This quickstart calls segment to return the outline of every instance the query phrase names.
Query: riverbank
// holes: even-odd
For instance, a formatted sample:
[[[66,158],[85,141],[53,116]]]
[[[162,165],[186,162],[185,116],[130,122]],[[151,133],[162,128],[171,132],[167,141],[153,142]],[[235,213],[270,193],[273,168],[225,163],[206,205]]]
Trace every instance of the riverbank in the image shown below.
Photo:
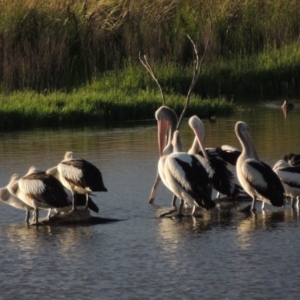
[[[108,124],[114,122],[122,122],[136,120],[153,119],[155,110],[162,104],[159,92],[154,89],[141,90],[136,90],[120,88],[114,88],[106,85],[108,79],[107,77],[90,85],[80,88],[69,93],[55,92],[47,94],[43,94],[32,91],[24,92],[18,92],[0,95],[0,129],[16,129],[38,127],[54,127],[96,123],[103,124]],[[220,98],[204,99],[196,95],[192,95],[186,115],[197,114],[203,118],[208,117],[211,113],[219,115],[227,115],[233,113],[237,106],[232,102],[227,100],[223,97]],[[179,115],[183,108],[186,96],[171,92],[165,94],[166,100],[166,104],[174,109]]]

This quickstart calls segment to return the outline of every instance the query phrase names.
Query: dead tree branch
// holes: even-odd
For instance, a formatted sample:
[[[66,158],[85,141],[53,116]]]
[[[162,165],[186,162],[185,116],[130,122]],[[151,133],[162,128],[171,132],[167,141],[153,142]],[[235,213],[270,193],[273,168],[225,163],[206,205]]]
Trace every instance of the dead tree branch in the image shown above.
[[[158,87],[160,91],[163,104],[164,105],[166,105],[165,97],[160,84],[158,81],[156,76],[152,68],[148,62],[145,54],[142,59],[141,54],[140,52],[139,55],[139,59],[142,64],[154,80],[158,86]]]
[[[196,45],[195,44],[191,37],[187,34],[188,39],[189,39],[193,46],[195,58],[194,62],[193,71],[193,77],[188,91],[184,108],[182,112],[178,121],[176,129],[179,130],[181,123],[186,111],[190,101],[191,94],[196,83],[201,73],[203,62],[207,52],[210,40],[212,30],[212,26],[210,21],[210,26],[208,38],[205,47],[204,52],[202,56],[200,61],[199,62],[199,57]]]

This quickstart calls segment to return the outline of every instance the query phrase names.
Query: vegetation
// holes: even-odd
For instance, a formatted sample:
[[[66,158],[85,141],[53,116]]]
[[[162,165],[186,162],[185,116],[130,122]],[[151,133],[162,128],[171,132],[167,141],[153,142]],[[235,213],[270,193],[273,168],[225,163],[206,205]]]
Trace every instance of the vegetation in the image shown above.
[[[134,120],[153,119],[155,110],[161,105],[161,99],[158,91],[148,90],[112,89],[108,81],[113,77],[109,77],[95,83],[70,93],[54,92],[47,95],[35,92],[16,92],[4,95],[0,99],[0,128],[5,129],[13,129],[34,127],[41,126],[62,126],[98,122],[108,123],[129,120]],[[216,99],[202,99],[196,95],[192,95],[187,115],[198,114],[199,116],[208,117],[210,113],[218,112],[218,115],[231,114],[235,106],[224,98]],[[168,105],[173,108],[179,115],[183,108],[185,97],[176,93],[167,93],[166,96]]]
[[[150,62],[155,68],[157,76],[169,99],[180,106],[183,100],[177,103],[187,92],[192,76],[193,49],[185,35],[189,34],[197,44],[200,56],[204,48],[211,23],[212,26],[211,41],[200,78],[194,89],[197,99],[206,98],[228,99],[248,96],[264,98],[281,96],[290,97],[297,95],[299,91],[300,65],[300,49],[299,45],[300,27],[300,1],[290,0],[198,0],[71,0],[67,1],[49,0],[2,0],[0,4],[0,72],[1,114],[16,112],[16,108],[22,106],[24,117],[35,114],[29,110],[37,110],[43,124],[44,115],[58,123],[66,111],[67,120],[74,120],[76,115],[84,119],[93,119],[94,113],[99,112],[95,118],[105,115],[103,107],[112,107],[119,106],[117,114],[129,113],[128,118],[145,115],[140,111],[148,111],[150,103],[154,106],[161,102],[156,86],[139,62],[139,53],[146,54]],[[35,103],[44,107],[29,108]],[[212,107],[220,100],[210,102]],[[11,120],[11,115],[6,115],[6,120]],[[197,105],[202,105],[204,101],[197,101]],[[104,90],[105,82],[110,84]],[[92,113],[86,113],[90,108]]]

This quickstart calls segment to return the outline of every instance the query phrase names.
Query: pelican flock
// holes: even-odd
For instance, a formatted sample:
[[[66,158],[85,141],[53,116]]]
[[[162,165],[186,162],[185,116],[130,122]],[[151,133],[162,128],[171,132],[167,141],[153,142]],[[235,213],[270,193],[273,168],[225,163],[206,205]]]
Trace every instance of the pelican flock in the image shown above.
[[[192,116],[189,120],[189,125],[194,132],[196,136],[194,140],[193,144],[188,153],[200,155],[199,159],[205,167],[207,171],[213,188],[220,193],[225,195],[229,197],[236,197],[243,190],[236,181],[234,174],[230,170],[229,171],[227,161],[218,153],[222,153],[226,157],[227,156],[223,152],[227,151],[221,148],[216,149],[210,148],[205,148],[205,153],[200,149],[198,141],[199,140],[203,141],[205,133],[204,125],[200,119],[196,116]],[[230,158],[233,165],[235,159],[230,157],[229,151],[228,151],[227,159],[230,160]],[[235,157],[237,152],[239,156],[239,152],[236,148],[236,150],[232,151],[232,152]],[[224,149],[230,149],[230,147],[224,147]]]
[[[244,121],[237,121],[233,130],[242,149],[227,145],[217,147],[204,147],[205,128],[203,123],[197,115],[192,116],[188,119],[188,123],[194,134],[194,138],[191,148],[185,153],[180,132],[177,128],[178,118],[174,110],[166,106],[161,106],[156,110],[155,115],[157,126],[158,149],[159,157],[157,167],[157,179],[152,189],[149,203],[154,202],[156,187],[161,179],[166,188],[174,194],[172,205],[175,206],[176,197],[181,201],[178,210],[178,216],[183,216],[183,206],[192,206],[191,215],[195,216],[197,206],[206,211],[218,208],[217,199],[212,198],[213,189],[231,199],[237,199],[243,191],[252,199],[250,210],[255,212],[257,200],[262,202],[261,208],[263,211],[265,203],[278,207],[283,207],[289,197],[291,200],[291,208],[299,209],[300,191],[300,154],[288,153],[272,167],[260,160],[250,136],[249,127]],[[39,210],[48,210],[48,219],[58,214],[62,215],[78,211],[99,211],[98,205],[90,198],[96,192],[107,192],[100,169],[86,160],[78,157],[71,151],[66,151],[62,161],[55,166],[43,171],[32,166],[24,176],[20,177],[16,174],[12,175],[8,184],[0,189],[0,201],[18,209],[25,211],[25,222],[30,223],[30,214],[33,212],[31,224],[40,224],[39,215]],[[236,175],[229,169],[229,165],[236,170]]]
[[[208,210],[215,207],[215,202],[212,201],[211,196],[211,188],[207,172],[196,156],[182,152],[172,152],[174,148],[178,150],[177,144],[173,147],[172,142],[165,147],[165,141],[166,133],[176,116],[173,110],[164,106],[156,111],[155,115],[158,125],[158,143],[159,153],[158,172],[161,179],[165,186],[181,201],[178,214],[182,216],[182,209],[185,202],[193,206],[192,216],[195,212],[196,206],[200,206]],[[174,130],[170,130],[169,141],[173,138]],[[200,146],[205,154],[205,151],[199,139],[199,142]],[[175,135],[175,145],[177,140]]]
[[[98,205],[90,198],[91,192],[100,191],[108,191],[104,185],[102,175],[100,171],[97,167],[86,161],[75,156],[73,152],[66,152],[64,160],[56,167],[43,171],[31,166],[28,171],[23,177],[19,178],[17,174],[13,174],[10,179],[8,184],[4,187],[0,188],[0,201],[18,209],[24,210],[26,213],[25,223],[40,224],[39,219],[39,210],[48,210],[47,220],[57,214],[64,214],[73,212],[74,210],[99,212]],[[30,223],[30,212],[34,212]]]

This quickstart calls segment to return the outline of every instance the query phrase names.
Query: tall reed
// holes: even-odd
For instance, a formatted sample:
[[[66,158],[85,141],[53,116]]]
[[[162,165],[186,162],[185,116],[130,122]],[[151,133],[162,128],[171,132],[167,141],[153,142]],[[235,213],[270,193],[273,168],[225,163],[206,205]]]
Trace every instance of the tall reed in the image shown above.
[[[2,89],[7,91],[32,89],[45,93],[55,90],[70,91],[73,87],[90,82],[104,72],[123,68],[128,61],[138,64],[138,52],[145,53],[153,61],[158,63],[162,61],[175,62],[180,66],[190,64],[193,58],[193,52],[185,34],[189,33],[197,43],[201,52],[207,37],[208,23],[212,22],[213,27],[212,38],[207,59],[215,68],[221,60],[242,59],[250,55],[267,54],[297,41],[300,33],[299,17],[300,13],[300,2],[292,0],[238,0],[199,0],[139,0],[73,0],[69,1],[47,0],[43,1],[35,0],[2,0],[0,4],[0,82]],[[225,71],[220,68],[216,70],[215,76]]]

